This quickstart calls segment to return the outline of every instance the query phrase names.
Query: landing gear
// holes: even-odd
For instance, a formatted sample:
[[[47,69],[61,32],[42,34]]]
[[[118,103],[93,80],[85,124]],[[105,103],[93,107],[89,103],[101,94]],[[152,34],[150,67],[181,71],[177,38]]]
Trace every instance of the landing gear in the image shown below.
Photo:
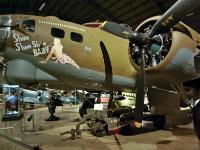
[[[195,131],[199,140],[200,140],[200,114],[199,116],[200,110],[200,101],[194,106],[193,111],[193,122]]]
[[[81,117],[82,117],[87,114],[87,109],[89,108],[93,108],[95,103],[95,98],[88,98],[83,100],[82,101],[82,102],[79,107],[79,113]]]
[[[96,122],[93,128],[94,128],[93,131],[94,136],[101,137],[106,136],[108,132],[108,127],[106,123],[107,122],[102,122],[98,121],[100,122]]]
[[[87,110],[86,112],[87,106],[86,105],[86,101],[82,101],[79,107],[79,113],[81,117],[82,117],[87,114]]]
[[[157,116],[153,116],[152,120],[153,118],[153,124],[156,129],[159,130],[163,129],[164,126],[166,121],[166,117],[163,115],[155,115]]]

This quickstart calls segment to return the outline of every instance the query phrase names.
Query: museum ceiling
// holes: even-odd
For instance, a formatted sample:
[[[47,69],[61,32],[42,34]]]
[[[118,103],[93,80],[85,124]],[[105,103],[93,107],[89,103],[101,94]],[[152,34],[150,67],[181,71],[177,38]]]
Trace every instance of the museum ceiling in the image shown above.
[[[31,14],[45,16],[56,16],[61,19],[81,24],[88,22],[96,21],[100,21],[111,20],[115,22],[128,24],[134,28],[142,21],[152,16],[162,14],[177,0],[0,0],[0,14],[11,14],[15,13],[26,14]],[[199,29],[200,21],[200,12],[193,15],[184,20],[185,23],[189,25],[193,28],[200,32],[200,27]]]

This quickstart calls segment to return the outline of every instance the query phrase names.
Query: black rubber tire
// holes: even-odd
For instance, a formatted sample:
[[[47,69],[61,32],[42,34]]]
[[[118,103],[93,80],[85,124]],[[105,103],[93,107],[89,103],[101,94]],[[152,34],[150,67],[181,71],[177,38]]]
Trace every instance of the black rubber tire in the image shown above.
[[[89,108],[93,108],[94,107],[95,99],[87,99],[89,100],[82,101],[80,104],[79,109],[79,113],[81,117],[82,117],[87,114],[87,109]]]
[[[80,104],[79,109],[79,113],[80,117],[82,117],[87,114],[87,109],[86,111],[87,108],[85,102],[86,101],[82,101]]]
[[[156,129],[159,130],[163,129],[164,125],[165,125],[166,119],[165,115],[155,115],[157,116],[153,116],[153,124]]]
[[[98,137],[102,137],[107,135],[107,132],[104,130],[98,130],[93,134]]]
[[[193,122],[195,131],[198,138],[200,141],[200,101],[193,109]]]
[[[94,126],[94,130],[93,133],[94,131],[94,136],[101,137],[106,136],[108,132],[108,127],[106,123],[104,122],[97,122]],[[99,127],[99,125],[102,125],[102,127]]]

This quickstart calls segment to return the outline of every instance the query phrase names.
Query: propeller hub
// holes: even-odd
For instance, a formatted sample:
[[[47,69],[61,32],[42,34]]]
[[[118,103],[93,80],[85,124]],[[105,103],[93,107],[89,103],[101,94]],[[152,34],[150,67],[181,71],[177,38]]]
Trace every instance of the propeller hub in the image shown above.
[[[129,37],[129,41],[132,42],[138,46],[141,47],[147,44],[149,42],[147,41],[151,41],[150,40],[148,36],[148,34],[144,33],[140,33],[135,31],[131,33]]]

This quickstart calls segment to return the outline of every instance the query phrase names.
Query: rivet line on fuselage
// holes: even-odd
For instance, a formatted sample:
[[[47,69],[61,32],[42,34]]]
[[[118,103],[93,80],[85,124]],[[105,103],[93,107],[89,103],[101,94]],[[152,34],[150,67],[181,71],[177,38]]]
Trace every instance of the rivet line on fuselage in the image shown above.
[[[76,27],[69,25],[58,23],[47,21],[39,20],[39,23],[42,24],[46,24],[56,26],[54,25],[61,27],[73,29],[78,30],[84,32],[85,32],[85,29],[77,27]]]

